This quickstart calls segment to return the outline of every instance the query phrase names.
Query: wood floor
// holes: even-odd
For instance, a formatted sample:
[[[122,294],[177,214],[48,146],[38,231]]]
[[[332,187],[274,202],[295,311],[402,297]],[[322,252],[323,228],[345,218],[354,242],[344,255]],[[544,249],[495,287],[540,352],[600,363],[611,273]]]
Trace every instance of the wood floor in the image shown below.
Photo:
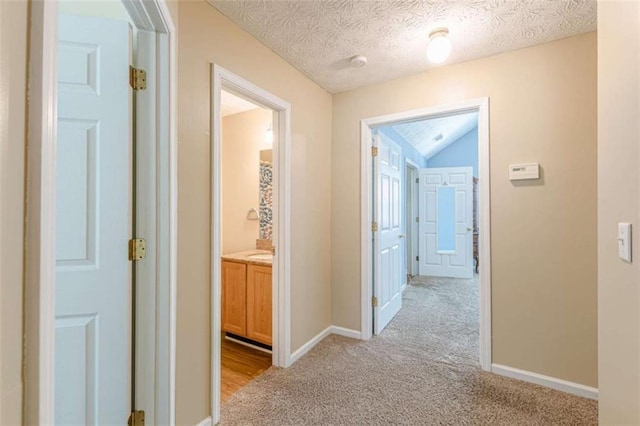
[[[261,374],[271,366],[272,362],[271,354],[260,351],[228,340],[223,337],[222,341],[221,360],[221,401],[224,402],[253,379]]]

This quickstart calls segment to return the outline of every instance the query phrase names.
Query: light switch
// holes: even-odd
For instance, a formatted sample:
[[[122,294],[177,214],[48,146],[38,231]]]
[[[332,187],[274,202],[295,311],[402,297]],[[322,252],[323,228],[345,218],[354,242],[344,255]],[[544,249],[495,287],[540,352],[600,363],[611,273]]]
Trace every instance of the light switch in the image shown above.
[[[618,223],[618,235],[617,239],[618,245],[618,254],[619,258],[627,262],[632,262],[631,232],[631,223]]]

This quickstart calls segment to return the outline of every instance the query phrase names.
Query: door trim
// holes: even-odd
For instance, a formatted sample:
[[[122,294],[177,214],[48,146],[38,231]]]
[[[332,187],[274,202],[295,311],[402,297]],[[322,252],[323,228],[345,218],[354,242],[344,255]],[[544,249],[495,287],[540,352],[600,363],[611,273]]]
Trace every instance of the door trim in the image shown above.
[[[211,304],[212,308],[211,323],[212,330],[211,351],[211,403],[213,424],[220,421],[221,348],[219,343],[221,338],[221,226],[222,198],[221,175],[222,161],[221,136],[221,91],[225,89],[277,113],[277,122],[274,120],[273,169],[275,185],[273,196],[275,208],[273,212],[273,243],[277,250],[273,265],[272,317],[273,323],[272,359],[273,365],[286,368],[292,364],[291,349],[291,310],[290,306],[291,294],[290,227],[291,195],[291,104],[285,101],[218,65],[211,63],[211,70],[211,170]]]
[[[58,1],[33,1],[30,12],[29,103],[27,166],[25,258],[25,384],[23,396],[23,413],[25,424],[54,425],[55,277],[55,221],[57,106],[57,59]],[[167,245],[162,253],[158,253],[155,271],[157,282],[166,296],[164,300],[150,300],[148,309],[156,310],[156,318],[165,318],[165,327],[160,330],[158,322],[154,326],[157,334],[168,343],[155,349],[155,367],[156,390],[154,411],[157,423],[175,425],[175,358],[177,254],[177,116],[176,32],[166,0],[125,0],[124,4],[138,28],[156,32],[169,38],[162,48],[156,51],[159,58],[155,72],[159,77],[157,92],[160,102],[157,120],[168,124],[166,131],[158,140],[158,145],[164,148],[162,155],[157,155],[156,180],[149,182],[149,190],[157,193],[157,215],[165,218],[156,228],[156,241],[168,236]]]
[[[484,97],[451,104],[424,108],[364,119],[360,121],[361,153],[360,167],[361,173],[360,179],[361,269],[361,332],[363,340],[371,339],[373,332],[373,309],[371,305],[373,284],[372,285],[373,249],[370,225],[372,221],[372,192],[373,188],[371,146],[372,128],[397,122],[414,121],[432,117],[469,111],[478,111],[479,189],[479,208],[481,232],[479,239],[479,247],[485,267],[480,270],[480,350],[479,359],[481,368],[486,371],[491,371],[492,350],[491,339],[491,299],[490,192],[489,121],[489,97]]]
[[[405,211],[405,224],[406,246],[412,245],[411,250],[407,249],[406,255],[410,260],[411,265],[410,268],[405,258],[405,267],[407,267],[407,274],[414,275],[414,271],[417,266],[417,262],[415,259],[417,253],[413,251],[413,246],[418,237],[418,233],[415,219],[415,214],[418,204],[417,195],[417,191],[413,185],[415,183],[413,179],[409,181],[413,186],[410,188],[405,188],[405,197],[404,202],[405,210],[407,207],[407,201],[409,201],[411,206],[411,213]],[[408,158],[405,158],[405,173],[408,173],[410,168],[412,171],[412,178],[418,176],[418,172],[420,168],[418,164]]]

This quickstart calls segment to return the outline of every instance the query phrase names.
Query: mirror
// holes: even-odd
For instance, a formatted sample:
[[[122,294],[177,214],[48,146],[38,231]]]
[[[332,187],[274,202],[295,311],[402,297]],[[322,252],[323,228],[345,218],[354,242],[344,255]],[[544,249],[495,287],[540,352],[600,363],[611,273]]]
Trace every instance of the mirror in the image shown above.
[[[456,189],[452,186],[441,186],[437,188],[437,254],[455,254],[456,250],[455,245],[455,195]]]
[[[273,195],[272,184],[273,178],[272,155],[272,149],[260,151],[259,178],[259,207],[260,211],[259,240],[269,240],[269,244],[272,239],[272,203]]]

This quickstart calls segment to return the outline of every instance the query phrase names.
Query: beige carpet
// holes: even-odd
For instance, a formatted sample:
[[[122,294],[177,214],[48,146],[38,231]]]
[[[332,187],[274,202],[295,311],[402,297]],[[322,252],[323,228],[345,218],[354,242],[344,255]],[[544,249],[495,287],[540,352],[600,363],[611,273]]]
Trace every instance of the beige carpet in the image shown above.
[[[597,402],[484,372],[478,368],[478,289],[476,280],[430,279],[421,278],[407,288],[402,309],[381,335],[367,342],[330,335],[289,369],[270,369],[238,392],[222,406],[222,425],[483,425],[597,425]]]

